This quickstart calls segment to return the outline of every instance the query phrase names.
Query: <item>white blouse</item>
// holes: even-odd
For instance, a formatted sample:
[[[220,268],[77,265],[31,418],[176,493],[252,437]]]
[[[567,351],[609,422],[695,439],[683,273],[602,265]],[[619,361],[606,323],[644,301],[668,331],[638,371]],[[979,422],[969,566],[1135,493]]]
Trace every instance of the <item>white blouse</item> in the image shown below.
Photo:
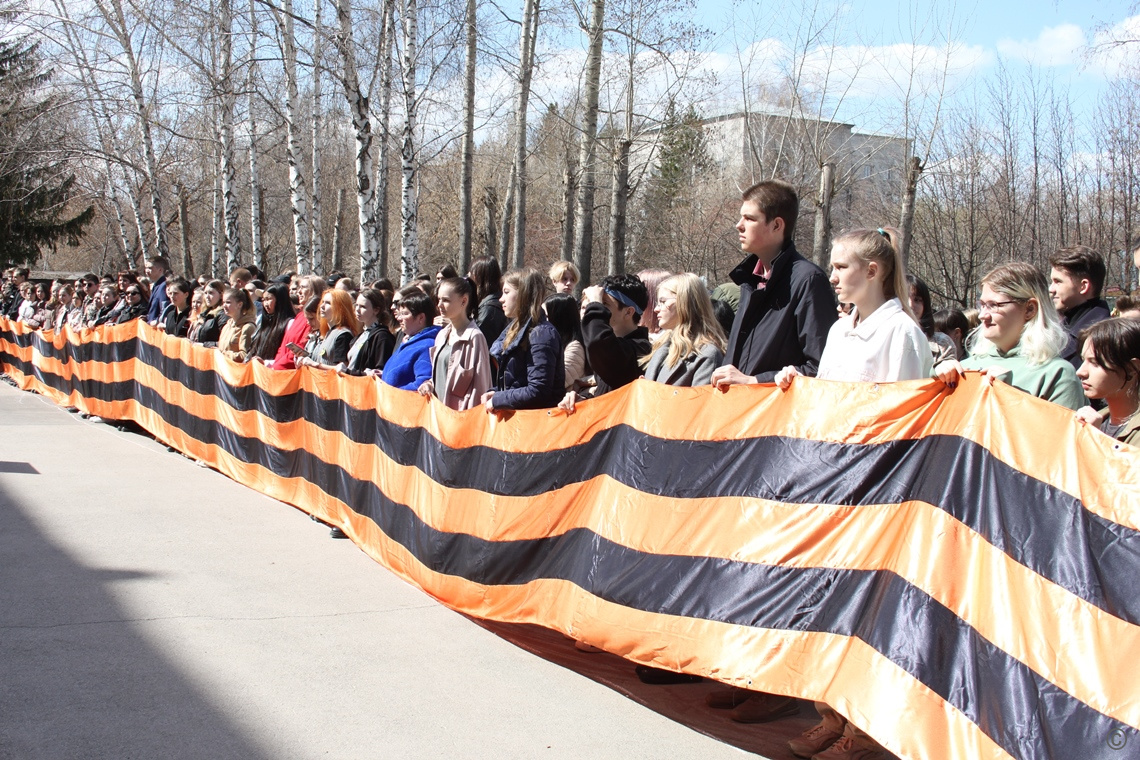
[[[933,362],[928,340],[915,320],[904,311],[898,298],[893,297],[856,325],[856,313],[842,317],[831,327],[820,362],[817,376],[822,379],[842,381],[887,382],[928,378],[932,375]]]

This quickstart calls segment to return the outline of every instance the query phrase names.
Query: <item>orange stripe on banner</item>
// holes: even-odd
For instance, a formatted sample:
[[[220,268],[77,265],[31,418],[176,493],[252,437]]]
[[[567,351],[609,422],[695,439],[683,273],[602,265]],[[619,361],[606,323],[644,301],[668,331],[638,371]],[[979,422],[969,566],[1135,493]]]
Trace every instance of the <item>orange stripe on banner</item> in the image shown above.
[[[509,452],[534,453],[577,445],[620,422],[648,435],[672,440],[726,440],[771,435],[839,443],[878,443],[936,435],[952,435],[976,442],[1004,463],[1080,499],[1093,514],[1140,531],[1140,514],[1121,506],[1140,499],[1140,453],[1078,423],[1070,410],[1032,397],[997,381],[991,388],[971,372],[953,393],[945,393],[943,383],[933,380],[867,385],[798,378],[786,395],[773,386],[737,386],[724,393],[708,388],[680,388],[644,381],[579,405],[578,413],[568,416],[558,410],[538,410],[487,416],[481,409],[458,413],[437,402],[363,378],[345,377],[321,370],[305,369],[297,373],[271,371],[261,366],[233,364],[218,354],[144,326],[142,336],[200,370],[214,368],[233,385],[257,384],[275,396],[301,388],[328,398],[339,398],[357,409],[378,409],[385,418],[403,427],[424,427],[446,445],[457,448],[485,445]],[[1070,461],[1058,467],[1058,451],[1065,452]],[[841,419],[833,413],[838,408],[845,410]]]
[[[376,446],[357,444],[338,432],[329,432],[301,420],[280,427],[255,412],[238,412],[169,380],[142,364],[139,381],[160,385],[167,400],[246,436],[257,437],[278,448],[302,448],[364,480],[378,483],[390,500],[410,506],[425,523],[440,531],[466,534],[493,541],[535,539],[585,527],[614,542],[647,553],[718,557],[775,566],[892,571],[932,596],[999,647],[1069,693],[1119,721],[1140,727],[1140,707],[1131,674],[1119,670],[1116,663],[1140,658],[1140,629],[1107,613],[1024,567],[947,513],[920,501],[874,506],[795,505],[752,498],[676,499],[645,494],[604,476],[532,497],[511,497],[442,486],[416,468],[395,463]],[[287,491],[301,507],[331,520],[349,520],[351,508],[310,484],[298,481]],[[235,480],[260,484],[277,477],[257,466],[233,461],[228,466]],[[195,454],[215,465],[228,454],[212,449]],[[997,611],[1019,609],[1016,620]]]
[[[518,586],[483,586],[457,577],[431,572],[399,544],[388,539],[371,520],[350,511],[311,483],[298,479],[281,478],[259,467],[235,460],[220,448],[199,442],[166,424],[151,411],[140,408],[141,424],[162,429],[162,438],[213,464],[230,477],[274,497],[297,504],[341,526],[374,559],[453,608],[486,619],[541,624],[601,646],[632,661],[693,673],[754,689],[828,702],[873,736],[882,737],[891,750],[917,760],[949,760],[953,758],[1006,758],[1010,757],[968,719],[924,685],[860,640],[832,634],[757,629],[712,621],[643,612],[607,602],[564,580],[541,580]],[[857,702],[847,699],[844,694],[859,694]],[[683,662],[675,653],[686,652]]]

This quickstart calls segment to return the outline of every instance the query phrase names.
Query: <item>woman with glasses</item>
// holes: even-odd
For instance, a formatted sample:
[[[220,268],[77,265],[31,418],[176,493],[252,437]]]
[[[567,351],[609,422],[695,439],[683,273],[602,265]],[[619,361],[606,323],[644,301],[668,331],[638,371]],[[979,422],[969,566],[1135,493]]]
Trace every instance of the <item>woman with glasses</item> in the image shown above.
[[[654,343],[654,351],[643,359],[646,363],[645,379],[676,386],[697,386],[710,384],[712,372],[723,363],[726,338],[714,314],[711,299],[703,283],[697,275],[690,273],[668,276],[653,289],[656,294],[653,325],[660,331]]]
[[[993,268],[982,280],[981,297],[977,305],[982,324],[967,339],[968,357],[962,361],[945,361],[936,366],[935,374],[953,388],[963,372],[969,370],[984,371],[988,383],[997,377],[1027,393],[1076,410],[1086,403],[1080,383],[1071,364],[1059,356],[1069,342],[1051,298],[1045,276],[1033,266],[1020,262],[1013,262]]]
[[[115,322],[117,324],[122,324],[135,319],[146,316],[149,308],[149,301],[141,284],[137,282],[128,285],[124,293],[125,307],[120,310]]]

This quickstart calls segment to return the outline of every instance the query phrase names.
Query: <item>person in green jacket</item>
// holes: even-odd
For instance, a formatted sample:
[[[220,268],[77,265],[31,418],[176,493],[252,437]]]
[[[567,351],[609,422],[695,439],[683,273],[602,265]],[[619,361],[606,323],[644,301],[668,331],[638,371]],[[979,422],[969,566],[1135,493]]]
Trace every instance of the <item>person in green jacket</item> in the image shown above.
[[[1043,274],[1033,266],[1020,262],[1012,262],[995,267],[982,280],[981,297],[977,305],[982,324],[967,338],[969,356],[961,362],[953,360],[942,362],[935,367],[935,375],[953,388],[964,371],[975,370],[984,372],[988,382],[998,379],[1034,396],[1077,410],[1086,404],[1081,385],[1071,364],[1060,357],[1068,339],[1048,291],[1048,284]]]

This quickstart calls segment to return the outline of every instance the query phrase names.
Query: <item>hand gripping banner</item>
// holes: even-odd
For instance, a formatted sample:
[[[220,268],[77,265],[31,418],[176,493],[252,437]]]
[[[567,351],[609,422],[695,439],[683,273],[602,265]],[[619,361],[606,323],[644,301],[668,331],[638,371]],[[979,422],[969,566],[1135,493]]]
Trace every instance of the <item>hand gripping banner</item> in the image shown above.
[[[438,402],[362,379],[309,369],[275,372],[257,364],[243,365],[137,322],[82,332],[40,333],[0,319],[0,368],[22,387],[96,415],[135,421],[159,439],[260,491],[340,526],[377,561],[457,611],[492,620],[541,624],[636,661],[764,691],[827,702],[895,753],[910,759],[1041,758],[1060,760],[1137,757],[1140,740],[1140,453],[1076,422],[1072,413],[999,383],[989,388],[974,374],[951,393],[938,381],[872,385],[798,379],[786,394],[772,387],[677,388],[643,381],[581,406],[572,417],[551,409],[497,417],[478,410],[456,413]]]

